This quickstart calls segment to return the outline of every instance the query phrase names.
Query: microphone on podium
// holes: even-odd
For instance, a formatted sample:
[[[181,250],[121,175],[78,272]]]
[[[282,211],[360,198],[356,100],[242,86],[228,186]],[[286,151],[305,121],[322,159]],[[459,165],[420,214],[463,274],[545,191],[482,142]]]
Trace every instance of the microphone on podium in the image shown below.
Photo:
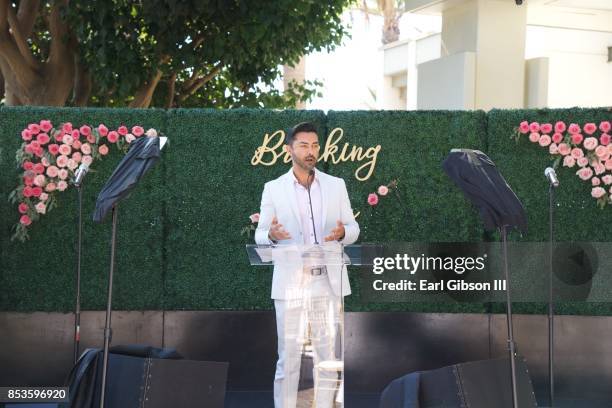
[[[555,170],[551,167],[547,167],[545,170],[544,174],[549,181],[550,184],[555,188],[559,186],[559,181],[556,174]]]

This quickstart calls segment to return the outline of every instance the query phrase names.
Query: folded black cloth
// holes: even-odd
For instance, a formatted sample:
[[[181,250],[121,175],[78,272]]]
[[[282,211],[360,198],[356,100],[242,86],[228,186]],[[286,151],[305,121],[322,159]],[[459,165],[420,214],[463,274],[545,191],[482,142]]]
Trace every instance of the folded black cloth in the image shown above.
[[[467,199],[471,201],[479,210],[482,219],[487,230],[500,229],[504,227],[514,227],[525,233],[527,229],[527,221],[524,207],[501,174],[491,159],[481,151],[468,149],[453,149],[444,161],[442,165],[444,171],[463,192]]]

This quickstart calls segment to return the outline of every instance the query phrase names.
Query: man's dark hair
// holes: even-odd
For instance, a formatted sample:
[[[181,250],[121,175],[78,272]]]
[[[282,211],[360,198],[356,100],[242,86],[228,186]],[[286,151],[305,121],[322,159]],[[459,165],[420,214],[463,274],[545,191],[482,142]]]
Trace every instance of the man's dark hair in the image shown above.
[[[287,133],[285,137],[285,144],[290,145],[292,144],[295,135],[301,132],[315,132],[318,136],[317,128],[313,123],[309,122],[303,122],[296,125],[291,129]]]

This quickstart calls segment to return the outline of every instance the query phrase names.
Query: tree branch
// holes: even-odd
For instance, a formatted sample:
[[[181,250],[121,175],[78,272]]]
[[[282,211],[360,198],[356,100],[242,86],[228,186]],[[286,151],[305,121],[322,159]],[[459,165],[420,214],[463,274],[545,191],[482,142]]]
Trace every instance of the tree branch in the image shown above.
[[[200,74],[200,70],[199,70],[195,68],[194,69],[189,79],[183,82],[183,86],[185,90],[186,89],[192,86]]]
[[[223,66],[222,62],[218,62],[213,68],[206,76],[202,77],[197,80],[178,97],[179,101],[182,102],[192,95],[200,88],[209,81],[217,75]]]
[[[79,56],[75,54],[74,61],[76,69],[74,81],[73,99],[74,105],[79,107],[86,106],[89,100],[92,88],[92,80],[90,72],[82,62]]]
[[[19,50],[25,61],[31,68],[36,70],[39,68],[39,64],[34,57],[27,42],[25,37],[23,35],[15,10],[10,4],[7,11],[8,12],[7,16],[9,25],[13,35],[14,40]]]
[[[51,34],[51,47],[49,57],[49,61],[53,64],[62,64],[72,57],[71,52],[69,37],[68,25],[62,20],[61,11],[62,8],[67,6],[69,0],[54,0],[49,17],[49,30]]]
[[[37,17],[39,12],[40,2],[39,0],[21,0],[18,8],[17,16],[19,23],[21,31],[24,37],[29,38],[32,34],[33,28]]]
[[[9,0],[0,0],[0,40],[5,40],[8,34],[8,7],[12,7]]]
[[[140,89],[136,93],[134,99],[130,104],[129,107],[136,108],[144,108],[149,107],[152,99],[153,94],[162,76],[162,71],[158,69],[153,77],[149,80],[143,83]]]
[[[177,75],[175,71],[175,73],[173,73],[169,80],[168,85],[168,94],[165,107],[168,109],[172,108],[174,102],[175,92],[176,86],[175,88]]]

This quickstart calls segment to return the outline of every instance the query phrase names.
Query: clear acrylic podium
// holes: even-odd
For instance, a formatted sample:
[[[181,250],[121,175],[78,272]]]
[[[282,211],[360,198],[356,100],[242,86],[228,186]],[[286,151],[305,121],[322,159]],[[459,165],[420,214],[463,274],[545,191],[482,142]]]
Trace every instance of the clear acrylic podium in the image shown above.
[[[343,245],[335,241],[321,244],[303,245],[294,244],[265,246],[251,245],[246,246],[250,264],[256,266],[274,266],[273,290],[283,298],[282,302],[275,301],[280,363],[277,367],[274,384],[275,401],[277,405],[290,408],[299,407],[334,408],[344,407],[344,298],[350,291],[346,265],[369,265],[362,254],[362,245]]]

